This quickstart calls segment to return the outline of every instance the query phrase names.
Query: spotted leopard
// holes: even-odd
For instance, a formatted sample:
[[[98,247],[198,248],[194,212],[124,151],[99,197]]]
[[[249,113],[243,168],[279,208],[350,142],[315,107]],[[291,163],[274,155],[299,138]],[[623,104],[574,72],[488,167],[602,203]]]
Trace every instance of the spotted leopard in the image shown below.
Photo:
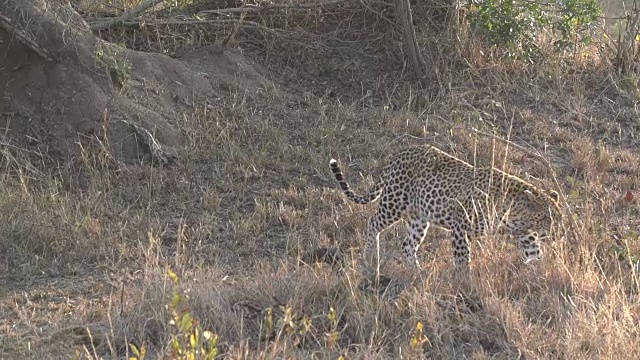
[[[346,197],[357,204],[366,204],[381,199],[375,214],[369,218],[366,231],[366,243],[362,256],[366,259],[372,248],[379,243],[380,233],[401,219],[406,222],[409,234],[403,244],[404,256],[410,267],[419,266],[416,254],[431,224],[451,230],[455,268],[466,266],[470,260],[470,240],[484,233],[493,220],[497,219],[516,238],[527,263],[542,256],[540,241],[550,235],[554,222],[559,220],[561,216],[558,200],[558,194],[554,191],[545,191],[519,178],[492,167],[476,167],[432,146],[409,147],[394,155],[383,169],[380,179],[369,193],[363,196],[357,195],[348,185],[336,160],[331,158],[330,167]]]

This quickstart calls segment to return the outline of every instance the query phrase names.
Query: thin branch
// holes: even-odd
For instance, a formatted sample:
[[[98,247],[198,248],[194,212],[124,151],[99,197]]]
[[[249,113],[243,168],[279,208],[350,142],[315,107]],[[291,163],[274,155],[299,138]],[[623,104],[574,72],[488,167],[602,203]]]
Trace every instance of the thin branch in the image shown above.
[[[381,13],[376,11],[367,4],[364,0],[360,0],[361,5],[366,9],[372,13],[383,19],[385,21],[390,24],[392,28],[399,30],[399,26],[398,26],[390,19],[385,16]],[[391,7],[396,6],[390,4],[389,6]]]
[[[199,16],[210,14],[243,14],[264,12],[273,10],[292,9],[307,9],[340,4],[349,0],[331,0],[329,1],[315,3],[295,4],[275,4],[264,6],[248,6],[236,8],[219,9],[211,10],[204,10],[196,14]]]
[[[48,62],[52,62],[53,60],[49,53],[44,49],[36,42],[32,39],[23,31],[18,29],[13,23],[11,19],[0,13],[0,28],[4,29],[9,33],[15,36],[19,42],[33,50],[37,54]]]
[[[12,144],[6,142],[0,141],[0,148],[4,147],[13,149],[19,151],[36,155],[42,157],[42,154],[37,152],[26,149]]]
[[[185,20],[163,19],[146,22],[144,20],[136,21],[127,21],[119,23],[119,25],[126,26],[150,26],[173,25],[209,25],[238,24],[242,27],[247,27],[256,28],[274,35],[279,35],[275,30],[266,27],[256,22],[246,20],[242,21],[231,19],[201,20]]]
[[[240,15],[240,19],[236,22],[232,30],[223,40],[220,45],[220,53],[222,54],[224,51],[225,47],[228,43],[237,33],[240,27],[242,22],[244,22],[244,19],[246,15],[245,13],[244,13]]]
[[[98,21],[94,22],[90,25],[91,30],[101,30],[109,27],[114,25],[121,24],[135,17],[141,13],[166,0],[146,0],[139,5],[133,9],[129,11],[118,17],[106,18],[102,21]]]

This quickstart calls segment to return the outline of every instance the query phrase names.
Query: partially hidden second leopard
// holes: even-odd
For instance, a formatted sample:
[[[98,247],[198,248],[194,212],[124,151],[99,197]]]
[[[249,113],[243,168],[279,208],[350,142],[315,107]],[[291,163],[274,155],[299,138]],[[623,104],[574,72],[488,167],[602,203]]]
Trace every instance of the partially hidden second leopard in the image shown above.
[[[483,234],[497,220],[514,236],[523,252],[525,263],[542,258],[541,241],[549,236],[561,217],[558,193],[552,190],[545,191],[522,179],[495,168],[474,166],[433,146],[424,145],[407,148],[393,155],[384,167],[378,181],[367,195],[357,195],[346,181],[337,161],[331,158],[330,167],[343,192],[349,200],[362,205],[381,200],[375,214],[370,217],[366,229],[366,242],[362,255],[366,260],[374,246],[379,245],[380,233],[402,219],[407,224],[408,236],[402,243],[404,258],[410,267],[418,267],[417,252],[431,224],[451,231],[454,264],[457,269],[467,266],[470,260],[470,240]]]

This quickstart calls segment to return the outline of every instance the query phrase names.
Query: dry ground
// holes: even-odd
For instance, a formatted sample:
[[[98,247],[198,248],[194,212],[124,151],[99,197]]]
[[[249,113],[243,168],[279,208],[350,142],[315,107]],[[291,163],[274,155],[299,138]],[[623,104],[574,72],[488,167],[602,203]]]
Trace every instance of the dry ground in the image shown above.
[[[178,162],[165,167],[114,162],[108,144],[90,147],[61,170],[42,169],[35,155],[7,146],[1,147],[3,171],[0,177],[0,290],[0,358],[121,357],[132,355],[131,344],[146,348],[149,358],[169,358],[172,335],[179,334],[171,311],[187,311],[199,321],[198,328],[218,335],[218,352],[226,358],[436,358],[536,358],[629,359],[640,352],[640,288],[634,262],[639,255],[640,138],[638,76],[619,76],[597,60],[567,63],[559,60],[536,66],[474,62],[460,68],[447,63],[435,91],[421,91],[399,70],[370,67],[346,89],[341,56],[315,67],[310,48],[296,68],[253,49],[243,49],[257,62],[264,61],[264,80],[248,83],[242,71],[237,72],[238,81],[226,83],[218,99],[193,98],[176,125],[188,140],[178,150]],[[472,277],[463,284],[454,274],[446,231],[431,230],[420,253],[421,273],[415,280],[402,263],[393,259],[405,230],[399,225],[382,236],[384,283],[377,288],[355,270],[353,257],[359,253],[365,222],[373,207],[358,207],[344,199],[328,168],[330,157],[340,158],[350,183],[361,193],[371,184],[371,176],[392,150],[409,144],[432,143],[470,162],[504,164],[520,176],[551,185],[545,166],[522,153],[455,128],[460,125],[473,126],[500,134],[549,158],[580,227],[545,245],[545,261],[525,267],[513,244],[496,234],[473,243]],[[386,91],[357,91],[357,85],[383,83]],[[167,273],[170,268],[179,276],[179,285],[174,284]],[[176,293],[185,295],[180,303],[171,305]],[[368,53],[354,44],[346,51]],[[335,256],[317,260],[324,250]],[[230,51],[241,53],[241,44]]]

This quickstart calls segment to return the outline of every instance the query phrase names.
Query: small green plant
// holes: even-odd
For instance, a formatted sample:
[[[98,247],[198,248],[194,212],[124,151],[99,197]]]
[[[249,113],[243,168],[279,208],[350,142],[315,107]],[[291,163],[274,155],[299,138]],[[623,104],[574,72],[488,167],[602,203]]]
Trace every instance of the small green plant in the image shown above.
[[[267,308],[264,313],[263,328],[265,332],[265,339],[267,339],[275,344],[284,341],[296,347],[304,346],[306,338],[318,338],[313,331],[318,329],[313,327],[313,318],[318,319],[318,317],[303,316],[296,314],[292,306],[288,305],[278,307],[276,313],[280,314],[274,318],[274,308]],[[322,322],[325,345],[326,348],[334,351],[337,349],[340,336],[339,323],[339,317],[335,308],[331,306],[328,313],[322,317],[326,316],[327,322]],[[345,359],[342,355],[337,359]]]
[[[115,64],[117,66],[109,67],[109,71],[112,82],[119,88],[121,88],[126,84],[126,80],[130,78],[130,73],[131,69],[130,65],[126,62],[120,62]]]
[[[418,322],[416,325],[416,328],[413,335],[411,336],[410,345],[411,350],[415,351],[419,351],[423,350],[425,346],[429,344],[430,342],[427,336],[423,334],[424,327],[422,323]]]
[[[169,269],[168,274],[173,283],[172,290],[172,299],[169,308],[171,319],[169,323],[172,327],[172,333],[170,342],[171,354],[171,359],[187,360],[204,359],[208,360],[213,359],[217,356],[218,352],[217,344],[218,336],[207,330],[203,331],[199,322],[191,313],[185,303],[185,296],[179,291],[179,279],[175,272]],[[134,355],[128,358],[131,360],[145,360],[146,350],[144,344],[139,348],[131,344],[131,350]]]
[[[334,308],[330,306],[330,310],[327,316],[330,323],[330,331],[326,335],[326,343],[328,348],[333,348],[338,341],[340,334],[338,330],[338,319],[337,314]]]
[[[131,343],[130,348],[134,355],[130,357],[129,356],[129,360],[144,360],[146,357],[146,347],[143,345],[139,348]]]
[[[571,176],[567,176],[566,179],[570,187],[571,191],[569,195],[569,199],[576,201],[579,201],[581,196],[581,191],[579,190],[583,187],[583,183],[576,179],[575,177]]]
[[[265,338],[272,338],[277,329],[276,339],[279,339],[281,335],[285,334],[285,337],[292,340],[294,345],[297,346],[301,344],[305,335],[311,330],[312,322],[311,318],[304,316],[300,317],[295,314],[292,306],[288,305],[279,308],[281,309],[283,315],[274,323],[273,312],[273,308],[267,308],[265,312],[264,324],[265,334]]]
[[[218,337],[209,331],[202,331],[199,321],[194,317],[185,305],[185,298],[179,290],[179,277],[169,268],[168,273],[173,283],[173,290],[172,301],[170,306],[171,318],[170,325],[173,326],[174,332],[171,339],[172,359],[194,359],[198,358],[207,359],[214,359],[218,352],[217,345]]]
[[[616,257],[618,261],[628,264],[633,270],[636,274],[640,274],[640,257],[633,254],[624,246],[613,244],[609,249],[609,253],[615,257]]]
[[[490,45],[500,50],[502,54],[510,58],[533,60],[540,52],[539,44],[543,37],[551,40],[557,51],[574,50],[579,44],[587,44],[592,41],[596,23],[599,19],[601,12],[597,0],[550,0],[545,2],[525,0],[470,0],[467,4],[469,20],[473,29],[477,31]]]
[[[96,65],[107,69],[111,78],[112,82],[117,88],[123,88],[127,81],[131,76],[132,66],[126,58],[122,59],[117,50],[113,50],[108,47],[98,46],[96,50],[95,57]]]

